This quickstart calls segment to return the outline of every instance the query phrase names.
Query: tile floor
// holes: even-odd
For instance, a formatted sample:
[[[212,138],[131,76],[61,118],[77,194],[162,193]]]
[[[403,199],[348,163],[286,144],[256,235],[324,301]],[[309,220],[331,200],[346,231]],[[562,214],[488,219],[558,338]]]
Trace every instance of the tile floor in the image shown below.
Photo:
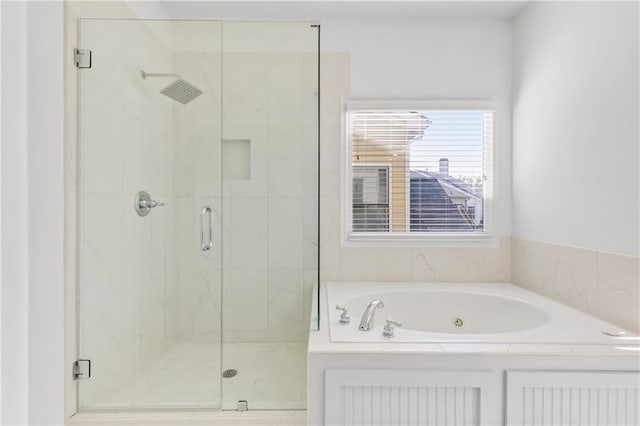
[[[138,374],[124,387],[87,408],[104,409],[154,409],[159,408],[212,409],[235,410],[238,400],[248,400],[249,410],[304,410],[306,406],[306,342],[292,343],[225,343],[221,349],[218,343],[183,343],[174,345],[151,363],[145,370]],[[234,369],[239,372],[234,378],[221,378],[221,373],[226,369]],[[83,386],[91,386],[91,381],[80,382],[80,394]]]
[[[223,369],[232,368],[238,370],[238,374],[233,379],[222,379],[222,409],[235,409],[238,400],[248,400],[249,410],[305,410],[306,404],[307,342],[286,343],[224,343],[223,348]]]

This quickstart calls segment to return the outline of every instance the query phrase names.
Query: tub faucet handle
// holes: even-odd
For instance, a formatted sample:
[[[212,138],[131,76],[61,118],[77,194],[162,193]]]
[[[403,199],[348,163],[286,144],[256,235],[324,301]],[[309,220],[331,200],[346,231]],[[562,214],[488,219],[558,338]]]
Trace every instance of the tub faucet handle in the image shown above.
[[[348,313],[348,308],[340,306],[341,305],[336,305],[335,309],[340,310],[342,311],[339,322],[342,324],[350,324],[351,320],[350,316]]]
[[[390,337],[388,338],[394,337],[394,333],[395,327],[400,327],[403,325],[399,322],[391,319],[387,319],[382,334],[385,337]]]

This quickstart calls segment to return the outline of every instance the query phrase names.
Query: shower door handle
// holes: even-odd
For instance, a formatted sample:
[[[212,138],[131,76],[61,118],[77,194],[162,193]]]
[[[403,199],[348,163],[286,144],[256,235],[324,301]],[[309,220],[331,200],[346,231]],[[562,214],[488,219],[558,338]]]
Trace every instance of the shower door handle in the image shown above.
[[[211,206],[204,206],[201,211],[201,251],[207,251],[213,248],[213,229],[212,210]],[[208,226],[208,236],[205,230]]]

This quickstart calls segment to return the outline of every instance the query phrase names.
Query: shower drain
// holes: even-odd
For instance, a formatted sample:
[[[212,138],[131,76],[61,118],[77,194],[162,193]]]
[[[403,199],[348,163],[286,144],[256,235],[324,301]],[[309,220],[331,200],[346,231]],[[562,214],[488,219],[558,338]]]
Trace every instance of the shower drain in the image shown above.
[[[455,318],[454,323],[455,326],[458,327],[462,327],[464,323],[462,319],[460,318]]]
[[[223,372],[222,375],[223,378],[231,378],[237,375],[237,370],[233,369],[228,369]]]

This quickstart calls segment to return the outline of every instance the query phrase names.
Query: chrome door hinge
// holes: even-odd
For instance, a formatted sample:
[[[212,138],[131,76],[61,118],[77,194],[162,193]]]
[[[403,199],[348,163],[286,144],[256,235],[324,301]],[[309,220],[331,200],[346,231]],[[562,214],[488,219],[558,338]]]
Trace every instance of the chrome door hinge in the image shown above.
[[[88,49],[79,49],[75,48],[74,51],[74,61],[77,67],[77,68],[84,69],[91,68],[92,62],[91,58],[92,52]]]
[[[91,377],[91,361],[86,359],[79,359],[74,362],[73,369],[73,378],[77,380],[80,379],[87,379]]]

